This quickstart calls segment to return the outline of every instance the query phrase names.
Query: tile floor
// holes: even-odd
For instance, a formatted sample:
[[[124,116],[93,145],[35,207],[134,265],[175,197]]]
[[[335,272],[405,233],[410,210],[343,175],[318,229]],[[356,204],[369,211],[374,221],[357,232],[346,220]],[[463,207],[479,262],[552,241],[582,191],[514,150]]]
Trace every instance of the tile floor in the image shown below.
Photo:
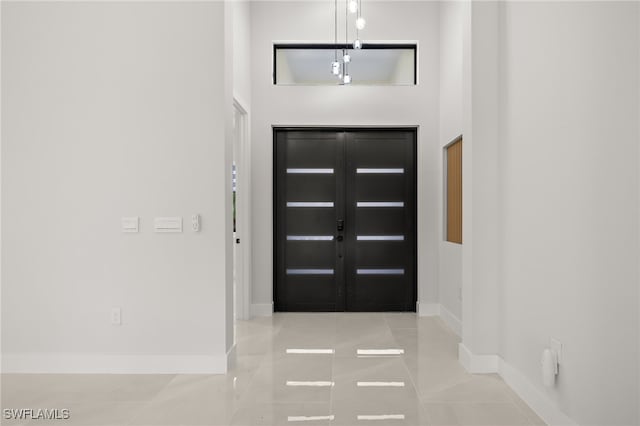
[[[238,366],[226,375],[2,375],[2,408],[69,408],[71,419],[53,421],[33,420],[29,425],[241,425],[473,425],[540,425],[544,424],[497,375],[468,375],[457,361],[458,338],[437,318],[419,318],[415,314],[393,313],[330,313],[326,314],[277,314],[272,317],[236,322]],[[374,351],[402,348],[403,354],[382,354]],[[3,425],[26,424],[2,420]],[[318,349],[328,353],[291,353],[287,352],[313,352]],[[368,353],[357,350],[375,350]]]

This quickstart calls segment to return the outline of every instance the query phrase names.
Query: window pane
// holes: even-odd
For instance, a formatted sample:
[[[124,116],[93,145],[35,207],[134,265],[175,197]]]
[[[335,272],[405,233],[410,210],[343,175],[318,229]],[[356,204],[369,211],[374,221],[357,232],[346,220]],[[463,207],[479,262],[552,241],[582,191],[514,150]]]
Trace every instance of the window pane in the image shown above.
[[[417,49],[415,45],[365,44],[361,50],[349,49],[350,61],[348,65],[348,74],[352,77],[351,84],[356,85],[416,85],[416,55]],[[336,50],[334,45],[287,45],[277,44],[274,50],[275,54],[274,83],[278,85],[337,85],[341,82],[339,78],[332,74],[332,63],[336,57]],[[342,59],[342,44],[337,52],[338,61]]]

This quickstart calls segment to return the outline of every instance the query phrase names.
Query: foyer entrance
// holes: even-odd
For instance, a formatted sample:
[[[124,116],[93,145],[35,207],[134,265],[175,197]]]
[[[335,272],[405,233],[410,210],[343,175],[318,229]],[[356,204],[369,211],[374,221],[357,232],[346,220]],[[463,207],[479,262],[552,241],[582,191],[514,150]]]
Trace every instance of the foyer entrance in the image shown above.
[[[416,129],[332,129],[276,128],[274,132],[274,293],[275,311],[416,311]]]

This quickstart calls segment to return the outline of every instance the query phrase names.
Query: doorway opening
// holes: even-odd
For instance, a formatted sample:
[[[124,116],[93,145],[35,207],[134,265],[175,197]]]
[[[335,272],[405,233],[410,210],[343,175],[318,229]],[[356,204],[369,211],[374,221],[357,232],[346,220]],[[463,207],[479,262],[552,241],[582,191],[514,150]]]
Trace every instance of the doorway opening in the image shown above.
[[[250,318],[250,204],[249,192],[250,172],[248,114],[246,109],[234,98],[233,128],[234,126],[232,175],[233,217],[233,275],[234,283],[233,290],[235,319],[241,319],[245,320]]]
[[[417,231],[416,158],[417,128],[275,128],[274,133],[274,305],[275,311],[415,311],[417,295],[416,239]]]

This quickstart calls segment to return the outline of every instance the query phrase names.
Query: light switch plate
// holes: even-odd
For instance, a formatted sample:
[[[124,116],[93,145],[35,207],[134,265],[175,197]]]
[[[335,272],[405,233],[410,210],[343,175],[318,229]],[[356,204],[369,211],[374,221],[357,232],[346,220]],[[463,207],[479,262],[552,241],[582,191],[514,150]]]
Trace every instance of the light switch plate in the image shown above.
[[[182,232],[182,217],[156,217],[154,224],[155,232],[163,233],[172,232]]]
[[[122,232],[127,233],[135,233],[139,232],[139,217],[122,217],[121,220],[121,224]]]

